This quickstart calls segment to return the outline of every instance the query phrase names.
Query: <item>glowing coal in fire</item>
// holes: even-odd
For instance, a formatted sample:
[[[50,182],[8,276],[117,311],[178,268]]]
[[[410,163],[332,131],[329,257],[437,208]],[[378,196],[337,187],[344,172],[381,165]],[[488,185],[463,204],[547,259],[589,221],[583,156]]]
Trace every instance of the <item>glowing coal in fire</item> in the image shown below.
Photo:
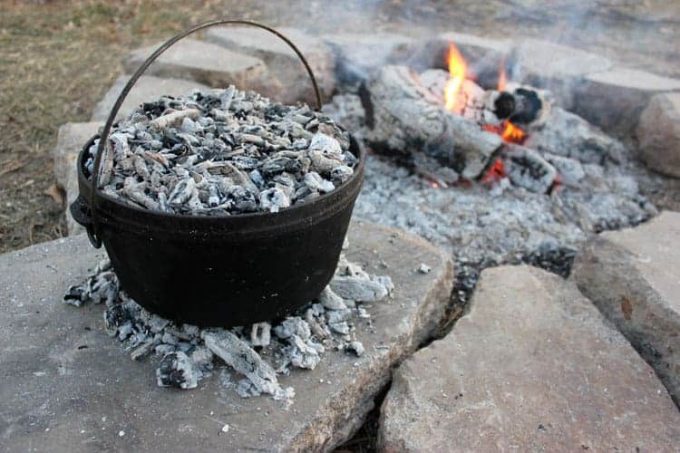
[[[467,64],[457,48],[453,43],[450,43],[447,59],[450,77],[445,87],[445,101],[446,109],[450,111],[455,111],[458,102],[458,98],[464,81],[466,77],[467,69]]]
[[[522,129],[508,120],[504,120],[502,127],[498,132],[505,141],[521,144],[526,138],[526,132]],[[501,61],[499,72],[497,91],[501,92],[505,91],[507,84],[507,77],[505,67],[505,62]]]
[[[451,112],[458,114],[462,114],[466,104],[466,99],[468,87],[466,83],[474,84],[466,80],[469,76],[467,63],[454,43],[450,43],[447,55],[447,61],[449,72],[449,79],[445,85],[444,96],[446,109]],[[484,125],[483,128],[488,131],[493,132],[499,135],[506,141],[521,144],[526,138],[526,132],[518,126],[507,120],[498,125]],[[507,84],[507,78],[504,61],[500,63],[497,92],[505,91]]]

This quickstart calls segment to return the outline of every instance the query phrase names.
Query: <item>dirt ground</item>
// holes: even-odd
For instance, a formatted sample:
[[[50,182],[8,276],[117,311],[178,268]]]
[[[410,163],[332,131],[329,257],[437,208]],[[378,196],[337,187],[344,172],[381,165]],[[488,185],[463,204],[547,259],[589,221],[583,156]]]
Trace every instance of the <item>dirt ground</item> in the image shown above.
[[[294,0],[286,2],[228,0],[187,2],[174,0],[78,1],[0,1],[0,189],[0,253],[62,236],[63,230],[63,208],[59,193],[54,191],[50,150],[55,145],[57,128],[65,122],[87,121],[94,105],[121,72],[120,59],[128,50],[165,38],[191,24],[218,17],[249,18],[277,25],[297,26],[321,33],[376,30],[395,31],[415,35],[445,31],[461,31],[496,37],[534,36],[592,50],[634,66],[673,76],[680,76],[680,3],[655,0],[636,2],[625,0],[561,0],[546,2],[528,0],[454,1],[382,0],[312,1]],[[673,203],[680,204],[677,197],[671,197]]]

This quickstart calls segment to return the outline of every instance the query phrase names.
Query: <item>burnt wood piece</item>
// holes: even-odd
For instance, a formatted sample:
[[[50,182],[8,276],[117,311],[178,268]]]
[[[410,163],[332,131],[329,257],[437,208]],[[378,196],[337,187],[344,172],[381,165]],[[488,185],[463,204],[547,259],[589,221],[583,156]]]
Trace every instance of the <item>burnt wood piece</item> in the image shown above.
[[[511,143],[505,143],[502,155],[505,168],[508,177],[514,185],[522,187],[530,191],[538,193],[546,193],[551,189],[557,177],[557,170],[537,152],[534,150],[523,146]]]
[[[388,154],[398,154],[422,152],[446,165],[451,167],[468,180],[477,178],[482,172],[495,152],[502,146],[502,139],[495,134],[484,131],[478,124],[473,121],[447,112],[442,103],[423,86],[417,74],[403,66],[384,66],[362,91],[362,101],[367,111],[367,124],[372,126],[367,136],[367,140],[375,150]]]

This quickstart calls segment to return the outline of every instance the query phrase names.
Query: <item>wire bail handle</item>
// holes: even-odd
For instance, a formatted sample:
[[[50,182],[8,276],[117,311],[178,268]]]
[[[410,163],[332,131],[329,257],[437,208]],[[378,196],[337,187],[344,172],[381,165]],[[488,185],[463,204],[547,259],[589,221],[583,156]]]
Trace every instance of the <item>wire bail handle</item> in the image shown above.
[[[254,21],[242,20],[220,19],[221,20],[208,21],[192,27],[169,39],[160,46],[145,60],[131,77],[121,92],[113,106],[100,137],[95,156],[92,174],[92,187],[89,202],[91,221],[91,227],[87,228],[88,237],[95,248],[100,248],[102,244],[100,237],[97,235],[98,223],[96,208],[99,176],[103,152],[108,146],[108,139],[115,119],[125,99],[137,81],[154,61],[169,48],[182,39],[198,31],[218,25],[246,25],[262,29],[275,35],[283,41],[292,49],[303,64],[312,83],[316,98],[317,110],[321,110],[321,94],[315,76],[309,64],[302,53],[292,41],[280,32],[271,27]]]

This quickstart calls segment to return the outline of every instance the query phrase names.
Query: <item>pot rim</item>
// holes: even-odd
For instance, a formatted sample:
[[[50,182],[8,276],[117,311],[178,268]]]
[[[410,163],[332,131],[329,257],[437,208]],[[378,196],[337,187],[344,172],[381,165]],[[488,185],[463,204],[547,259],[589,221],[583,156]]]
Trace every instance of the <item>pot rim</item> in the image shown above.
[[[366,152],[350,134],[350,150],[358,159],[353,175],[339,187],[308,202],[293,205],[274,213],[264,211],[223,216],[187,215],[160,212],[141,208],[125,203],[107,195],[100,190],[95,194],[100,200],[97,207],[98,224],[120,228],[125,226],[157,231],[171,231],[175,234],[188,233],[193,234],[207,232],[212,235],[226,235],[288,231],[312,225],[344,208],[348,204],[354,202],[362,185],[366,158]],[[89,196],[92,189],[91,178],[85,175],[85,157],[90,147],[100,135],[96,134],[88,140],[79,153],[77,161],[79,193],[83,206],[89,210]]]

